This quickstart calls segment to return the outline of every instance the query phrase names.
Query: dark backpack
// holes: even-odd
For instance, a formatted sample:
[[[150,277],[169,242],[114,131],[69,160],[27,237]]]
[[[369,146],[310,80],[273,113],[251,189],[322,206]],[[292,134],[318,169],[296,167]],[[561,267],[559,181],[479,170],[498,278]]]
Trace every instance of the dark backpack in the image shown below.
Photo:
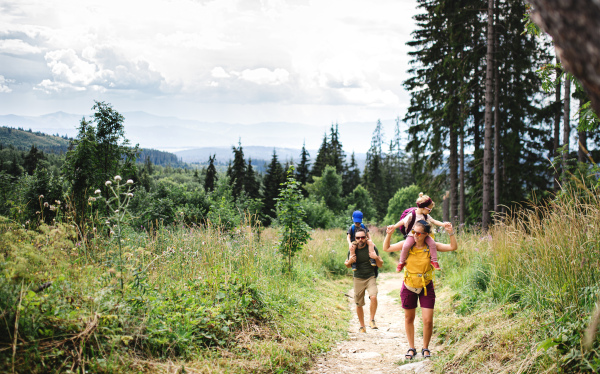
[[[405,239],[407,236],[411,231],[414,225],[416,218],[416,211],[417,207],[413,207],[406,209],[402,214],[399,220],[402,220],[409,214],[413,215],[411,220],[408,224],[407,226],[401,226],[400,231],[404,237]],[[425,219],[427,219],[427,215],[424,215]]]

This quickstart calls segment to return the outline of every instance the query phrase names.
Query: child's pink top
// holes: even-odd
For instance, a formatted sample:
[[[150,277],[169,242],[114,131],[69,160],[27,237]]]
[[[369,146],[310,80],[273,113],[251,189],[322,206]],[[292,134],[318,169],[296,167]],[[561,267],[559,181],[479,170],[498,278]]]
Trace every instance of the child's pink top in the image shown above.
[[[428,214],[426,220],[424,215],[419,213],[418,214],[415,210],[416,215],[415,218],[415,222],[420,221],[418,220],[423,220],[427,221],[432,227],[434,225],[433,221],[434,219]],[[402,221],[402,224],[404,225],[405,229],[411,221],[412,219],[412,213],[406,215]],[[413,237],[412,230],[411,231],[407,236],[409,236]],[[413,222],[413,226],[414,228],[414,224]]]

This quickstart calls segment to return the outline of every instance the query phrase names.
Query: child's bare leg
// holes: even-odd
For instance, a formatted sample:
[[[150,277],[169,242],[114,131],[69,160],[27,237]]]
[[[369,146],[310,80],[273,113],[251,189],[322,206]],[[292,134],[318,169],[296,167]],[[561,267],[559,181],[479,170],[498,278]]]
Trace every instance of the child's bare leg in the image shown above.
[[[408,236],[405,241],[402,248],[399,261],[400,263],[404,263],[405,262],[408,255],[409,250],[414,246],[415,242],[415,241],[414,237],[410,236]]]
[[[375,248],[375,246],[373,241],[369,239],[367,243],[368,243],[368,248],[370,256],[371,254],[375,254],[374,246]],[[376,261],[372,258],[370,258],[370,262],[372,266],[377,266],[376,263]]]
[[[426,239],[425,238],[425,242],[428,246],[430,251],[431,261],[436,262],[438,262],[437,249],[437,247],[435,241],[428,235]]]

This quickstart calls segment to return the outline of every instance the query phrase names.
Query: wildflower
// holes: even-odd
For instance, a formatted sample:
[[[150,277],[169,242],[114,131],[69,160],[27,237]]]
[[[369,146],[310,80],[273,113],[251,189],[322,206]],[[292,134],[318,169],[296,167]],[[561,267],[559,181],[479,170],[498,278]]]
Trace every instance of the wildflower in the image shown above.
[[[117,174],[114,178],[114,180],[118,182],[122,180],[122,178],[118,175]]]
[[[51,211],[55,211],[56,209],[57,208],[53,205],[50,205],[49,208]]]
[[[50,206],[49,205],[48,202],[44,202],[43,206],[46,207]]]
[[[129,197],[133,197],[133,193],[128,193],[127,196]]]
[[[43,199],[44,197],[43,193],[42,195],[41,193],[39,196],[39,199]]]
[[[100,188],[99,190],[98,188],[96,191],[95,189],[95,194],[100,194],[101,192]]]
[[[96,198],[92,196],[91,195],[88,199],[88,201],[96,201]]]
[[[314,255],[309,255],[309,258],[312,258],[313,256]]]
[[[28,220],[24,223],[28,225],[30,222],[29,220]]]
[[[115,209],[115,213],[119,213],[119,212],[118,208],[116,211]]]
[[[59,205],[61,204],[60,200],[55,200],[55,202],[58,206]]]
[[[132,179],[128,179],[126,183],[129,184],[133,184],[134,183]]]
[[[36,215],[41,213],[40,212],[40,211],[36,211]]]
[[[106,181],[105,184],[107,186],[109,186],[113,183],[110,181]]]

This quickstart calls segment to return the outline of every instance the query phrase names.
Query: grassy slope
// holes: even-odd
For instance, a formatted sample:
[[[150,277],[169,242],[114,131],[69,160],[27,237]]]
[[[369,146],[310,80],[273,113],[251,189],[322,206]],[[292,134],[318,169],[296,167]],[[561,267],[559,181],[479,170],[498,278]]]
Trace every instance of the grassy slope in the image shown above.
[[[437,373],[497,373],[586,372],[598,370],[600,341],[597,336],[590,351],[583,348],[582,339],[590,317],[590,313],[600,294],[598,283],[600,270],[596,264],[600,247],[600,203],[597,190],[584,190],[566,193],[546,207],[535,207],[518,213],[491,229],[489,235],[466,233],[459,235],[459,252],[441,255],[441,262],[444,269],[440,284],[440,298],[436,306],[435,337],[444,348],[436,362]]]
[[[51,135],[47,135],[42,133],[32,132],[25,131],[0,127],[0,144],[3,144],[4,146],[11,145],[19,149],[28,150],[33,145],[42,150],[51,149],[63,149],[65,152],[69,145],[69,141],[65,139]]]

